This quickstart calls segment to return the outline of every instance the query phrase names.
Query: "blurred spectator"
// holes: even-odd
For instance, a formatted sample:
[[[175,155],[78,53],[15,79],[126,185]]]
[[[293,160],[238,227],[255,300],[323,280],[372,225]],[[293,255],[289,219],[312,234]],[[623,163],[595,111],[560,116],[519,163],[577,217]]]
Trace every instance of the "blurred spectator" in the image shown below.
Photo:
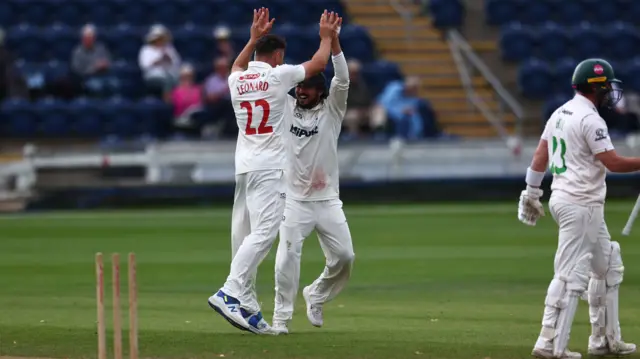
[[[230,91],[228,85],[228,78],[230,70],[230,60],[226,57],[218,57],[214,62],[214,72],[206,79],[204,87],[204,93],[209,122],[215,123],[215,132],[220,133],[224,136],[236,136],[237,126],[235,122],[235,117],[230,99]]]
[[[228,78],[230,70],[230,61],[225,57],[217,57],[214,62],[214,72],[205,80],[204,93],[207,104],[216,104],[222,101],[228,102],[230,99],[230,93],[228,85]]]
[[[431,106],[428,101],[419,97],[418,92],[420,84],[420,79],[412,76],[403,81],[394,81],[388,84],[378,98],[378,109],[374,114],[374,124],[378,125],[387,124],[392,136],[412,140],[428,137],[437,137],[439,134],[434,113]],[[386,117],[391,119],[390,123],[386,122]]]
[[[28,88],[25,80],[20,72],[16,69],[14,55],[5,47],[5,34],[4,30],[0,29],[0,101],[10,97],[17,98],[17,97],[24,98],[29,97]]]
[[[110,61],[111,57],[109,52],[105,45],[100,42],[96,41],[96,30],[95,26],[88,24],[83,27],[81,31],[81,42],[75,49],[72,54],[71,67],[73,74],[79,78],[83,88],[90,94],[108,96],[117,92],[118,82],[116,78],[107,74],[110,67]]]
[[[364,131],[371,130],[370,121],[370,115],[372,102],[372,98],[367,86],[361,75],[361,64],[358,60],[352,59],[348,61],[348,66],[350,78],[350,84],[347,103],[347,110],[344,123],[349,134],[358,135]]]
[[[146,44],[142,46],[139,55],[139,64],[149,93],[158,96],[162,97],[171,92],[176,85],[179,74],[181,59],[171,42],[171,35],[166,27],[162,25],[153,25],[146,36]]]
[[[174,111],[174,122],[175,126],[189,133],[199,133],[203,116],[202,101],[202,88],[195,83],[195,76],[193,66],[186,64],[180,68],[178,85],[167,97],[167,101],[173,105]]]
[[[229,59],[229,61],[233,61],[236,57],[236,53],[233,47],[233,44],[231,40],[231,33],[230,29],[225,26],[220,26],[215,28],[213,32],[214,38],[216,42],[216,51],[218,56],[225,57]]]

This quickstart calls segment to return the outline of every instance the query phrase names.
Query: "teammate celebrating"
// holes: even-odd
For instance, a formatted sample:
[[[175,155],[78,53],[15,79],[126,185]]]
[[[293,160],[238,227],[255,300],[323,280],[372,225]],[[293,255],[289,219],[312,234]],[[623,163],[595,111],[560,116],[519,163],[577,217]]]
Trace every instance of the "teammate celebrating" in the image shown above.
[[[283,171],[286,163],[286,152],[284,144],[285,126],[283,119],[288,91],[298,83],[323,71],[327,64],[330,53],[332,40],[338,26],[338,18],[323,12],[320,21],[320,46],[313,58],[301,65],[282,65],[286,45],[284,39],[268,34],[275,20],[269,20],[269,9],[262,8],[254,12],[250,40],[234,62],[228,81],[239,130],[235,161],[236,184],[232,220],[232,259],[230,273],[224,286],[208,300],[210,306],[237,328],[259,334],[271,333],[270,327],[262,317],[254,287],[257,268],[268,253],[276,237],[284,209],[285,187]],[[255,61],[249,61],[255,50]]]
[[[323,74],[318,74],[297,85],[295,98],[289,96],[286,117],[290,126],[288,146],[289,162],[287,169],[287,196],[283,222],[280,227],[280,240],[276,257],[276,288],[273,330],[280,334],[288,334],[288,323],[291,319],[299,284],[300,258],[304,239],[316,228],[326,259],[326,266],[320,277],[302,291],[307,307],[307,316],[312,325],[319,327],[323,324],[322,305],[336,296],[344,287],[349,279],[354,258],[351,236],[339,196],[339,179],[337,143],[346,109],[349,86],[349,77],[347,64],[336,33],[332,43],[332,57],[335,73],[329,90]]]
[[[527,189],[521,193],[518,212],[519,221],[532,226],[545,213],[539,200],[543,193],[540,187],[548,164],[553,177],[551,187],[550,210],[559,227],[559,240],[554,265],[554,277],[548,288],[542,322],[542,329],[533,350],[533,355],[540,358],[581,358],[580,354],[567,350],[570,330],[579,298],[586,292],[588,300],[592,333],[589,339],[588,350],[589,355],[622,355],[634,353],[637,346],[622,342],[618,317],[618,290],[623,278],[623,268],[619,244],[611,239],[604,218],[604,204],[606,195],[605,170],[622,173],[640,170],[640,158],[620,157],[616,152],[608,135],[607,126],[598,113],[598,108],[602,106],[613,107],[621,98],[621,90],[616,88],[620,82],[615,78],[613,69],[607,61],[600,59],[587,59],[576,66],[572,82],[576,93],[575,97],[556,110],[548,120],[526,176]]]

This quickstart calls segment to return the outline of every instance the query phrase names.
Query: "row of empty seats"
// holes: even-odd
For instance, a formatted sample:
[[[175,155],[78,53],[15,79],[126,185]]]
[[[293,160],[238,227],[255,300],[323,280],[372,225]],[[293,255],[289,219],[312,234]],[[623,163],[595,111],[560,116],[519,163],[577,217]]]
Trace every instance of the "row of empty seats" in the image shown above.
[[[80,29],[63,25],[54,25],[45,29],[29,25],[20,25],[7,30],[7,41],[9,48],[15,52],[17,57],[30,61],[42,61],[54,59],[68,61],[75,46],[79,45]],[[215,49],[211,26],[202,26],[184,25],[171,29],[175,47],[183,58],[201,61],[212,58],[215,54]],[[136,60],[148,28],[121,24],[113,27],[100,28],[98,34],[99,40],[105,43],[115,58],[120,59]],[[281,23],[274,26],[274,33],[284,36],[288,43],[287,57],[295,61],[305,60],[311,57],[317,49],[319,42],[317,23],[305,26]],[[341,40],[352,56],[366,62],[374,60],[374,45],[366,29],[356,25],[345,25],[341,31]],[[249,36],[249,25],[231,28],[231,38],[238,51],[243,48]]]
[[[550,93],[558,93],[571,94],[573,90],[571,86],[571,81],[575,67],[581,60],[570,58],[563,59],[553,62],[549,62],[535,58],[531,58],[523,62],[520,66],[518,73],[518,84],[520,89],[524,95],[532,98],[543,99]],[[627,61],[609,61],[613,66],[617,78],[623,81],[623,88],[637,92],[640,92],[640,56]]]
[[[141,25],[148,25],[154,23],[162,23],[168,25],[177,25],[188,23],[207,25],[222,23],[233,25],[251,22],[253,8],[268,7],[272,16],[280,23],[291,22],[302,25],[317,23],[323,10],[336,11],[343,15],[344,21],[348,21],[344,8],[339,0],[305,0],[303,6],[296,0],[236,0],[232,1],[218,0],[50,0],[1,0],[0,5],[0,24],[4,26],[27,23],[37,26],[43,26],[58,23],[70,25],[80,25],[90,21],[100,26],[107,26],[119,23],[129,23]]]
[[[440,28],[457,27],[462,24],[465,12],[464,6],[460,0],[430,0],[428,3],[428,9],[429,15],[433,20],[434,26]]]
[[[503,59],[507,61],[521,61],[533,56],[539,57],[550,60],[568,56],[573,56],[578,58],[599,57],[608,57],[618,59],[624,59],[640,55],[640,31],[630,23],[619,22],[598,26],[586,22],[575,26],[569,27],[553,22],[549,22],[538,26],[528,26],[521,23],[511,23],[501,28],[500,47]]]
[[[118,97],[103,101],[82,98],[69,102],[49,98],[34,102],[18,99],[6,100],[1,107],[0,130],[3,136],[24,137],[42,136],[49,137],[62,137],[75,135],[85,137],[100,137],[110,135],[115,135],[121,137],[130,137],[142,135],[161,137],[169,134],[171,118],[171,106],[155,98],[146,98],[139,101],[132,101]]]
[[[491,25],[502,25],[514,21],[518,21],[529,24],[537,24],[547,21],[555,21],[567,24],[576,24],[587,21],[594,23],[606,23],[616,21],[626,21],[636,23],[640,17],[640,1],[634,0],[485,0],[485,6],[486,22]]]

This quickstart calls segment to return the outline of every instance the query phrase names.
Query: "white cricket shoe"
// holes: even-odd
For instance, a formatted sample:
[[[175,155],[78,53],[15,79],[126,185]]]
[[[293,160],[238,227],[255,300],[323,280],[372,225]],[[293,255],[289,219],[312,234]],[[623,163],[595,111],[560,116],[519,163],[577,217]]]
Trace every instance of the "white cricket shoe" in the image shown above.
[[[563,355],[559,358],[554,356],[552,350],[545,349],[541,348],[534,348],[532,352],[532,356],[542,359],[581,359],[582,357],[580,353],[570,351],[566,348]]]
[[[271,328],[275,335],[285,335],[289,334],[288,326],[287,322],[283,321],[273,321],[273,324]]]
[[[310,287],[308,286],[303,289],[303,296],[306,303],[307,311],[307,317],[313,326],[320,327],[323,325],[323,312],[322,305],[311,304],[310,299],[310,293],[309,295]]]
[[[629,355],[636,352],[636,345],[632,343],[626,343],[622,341],[617,341],[611,345],[595,348],[588,348],[588,354],[595,356],[603,356],[614,355],[616,356]]]

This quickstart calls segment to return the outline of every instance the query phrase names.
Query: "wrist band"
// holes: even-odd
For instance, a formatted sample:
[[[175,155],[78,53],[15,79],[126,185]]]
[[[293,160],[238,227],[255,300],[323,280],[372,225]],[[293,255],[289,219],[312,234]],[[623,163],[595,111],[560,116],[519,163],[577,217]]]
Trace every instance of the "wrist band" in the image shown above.
[[[545,174],[545,172],[538,172],[533,170],[529,167],[527,170],[525,181],[528,185],[535,187],[540,187],[544,178]]]

